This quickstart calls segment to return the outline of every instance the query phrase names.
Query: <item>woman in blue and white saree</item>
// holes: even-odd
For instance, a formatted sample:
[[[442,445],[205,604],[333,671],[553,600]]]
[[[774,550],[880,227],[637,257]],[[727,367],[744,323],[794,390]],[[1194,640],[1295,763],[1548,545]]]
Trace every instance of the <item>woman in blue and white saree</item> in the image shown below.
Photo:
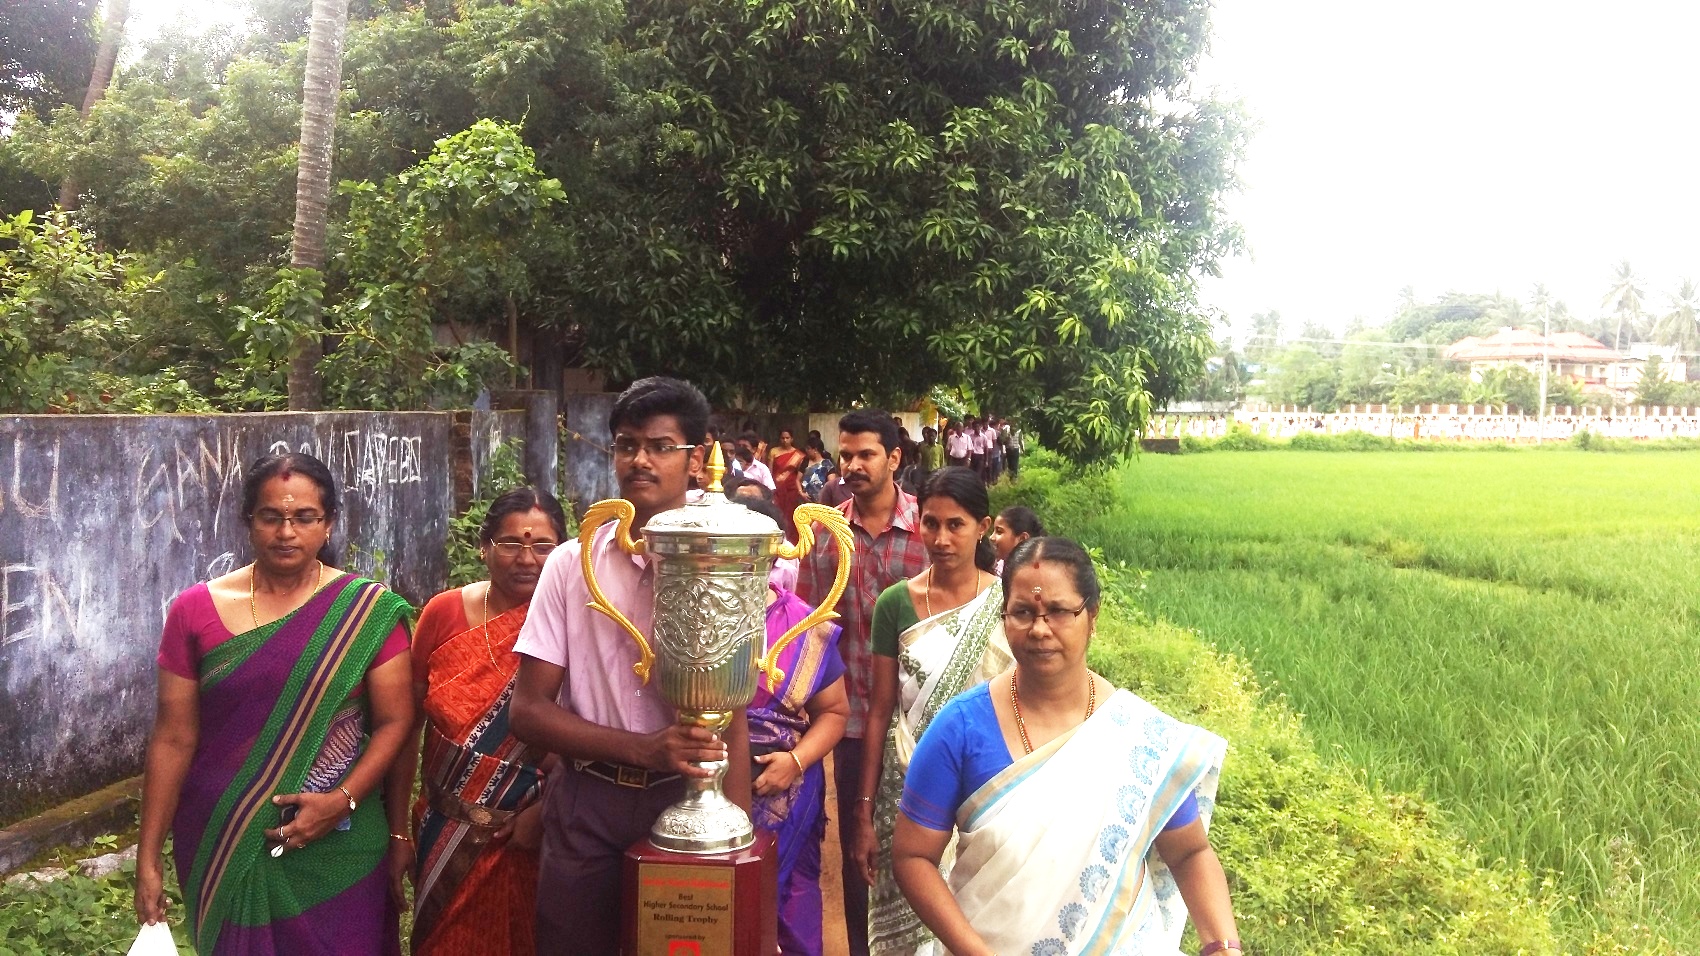
[[[1201,956],[1241,956],[1225,876],[1206,836],[1226,742],[1207,731],[1178,722],[1087,669],[1085,656],[1100,605],[1100,589],[1089,556],[1073,541],[1052,537],[1027,541],[1011,555],[1004,569],[1005,629],[1015,666],[954,699],[941,710],[911,758],[893,841],[893,871],[914,910],[954,956],[1100,954],[1175,955],[1189,914],[1202,942]],[[958,842],[948,884],[938,867],[954,832]]]

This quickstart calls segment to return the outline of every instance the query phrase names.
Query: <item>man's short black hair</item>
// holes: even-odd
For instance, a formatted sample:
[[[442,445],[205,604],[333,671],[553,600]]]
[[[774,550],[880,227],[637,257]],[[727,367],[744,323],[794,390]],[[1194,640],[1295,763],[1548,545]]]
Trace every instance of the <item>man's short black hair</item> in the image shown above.
[[[700,445],[704,443],[711,413],[710,405],[700,391],[688,382],[668,377],[652,376],[635,381],[616,399],[609,417],[609,433],[613,433],[623,425],[638,426],[659,415],[671,415],[676,419],[686,443]]]
[[[737,441],[745,442],[752,446],[758,445],[762,439],[758,432],[751,430],[746,430],[737,435]]]
[[[839,420],[840,433],[863,434],[870,433],[875,434],[887,454],[900,448],[901,437],[898,427],[884,410],[876,409],[858,409],[847,414]]]

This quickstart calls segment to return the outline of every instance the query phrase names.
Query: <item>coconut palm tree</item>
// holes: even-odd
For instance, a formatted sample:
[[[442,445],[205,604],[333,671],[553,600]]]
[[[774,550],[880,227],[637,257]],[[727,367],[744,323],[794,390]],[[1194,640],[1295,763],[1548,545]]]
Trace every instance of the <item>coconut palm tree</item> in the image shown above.
[[[325,263],[325,242],[331,183],[335,122],[349,0],[313,0],[306,59],[294,229],[292,239],[291,268],[322,270]],[[317,305],[294,343],[288,380],[289,406],[292,410],[315,409],[322,405],[322,384],[317,367],[322,354]]]
[[[1675,346],[1680,354],[1689,355],[1700,354],[1700,286],[1692,279],[1684,279],[1677,293],[1669,298],[1672,311],[1659,318],[1653,332],[1653,337],[1659,344]]]
[[[1530,317],[1521,304],[1516,298],[1496,297],[1495,303],[1489,308],[1488,313],[1500,326],[1511,328],[1520,328],[1529,322]]]
[[[1635,275],[1628,259],[1618,265],[1611,290],[1602,302],[1617,318],[1613,347],[1619,350],[1623,347],[1623,333],[1626,319],[1632,336],[1639,332],[1644,298],[1639,279]]]
[[[130,0],[108,0],[101,22],[100,40],[90,79],[80,111],[84,118],[104,96],[114,75],[116,59],[129,11]],[[78,186],[73,176],[67,176],[61,183],[59,203],[64,210],[71,210],[78,207]]]

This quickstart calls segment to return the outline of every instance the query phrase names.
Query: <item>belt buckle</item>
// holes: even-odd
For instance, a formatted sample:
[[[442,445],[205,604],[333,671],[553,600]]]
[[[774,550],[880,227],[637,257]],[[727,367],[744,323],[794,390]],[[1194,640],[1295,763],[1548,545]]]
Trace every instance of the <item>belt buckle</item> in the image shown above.
[[[618,785],[640,789],[646,789],[648,773],[644,770],[623,765],[616,765],[616,781]]]
[[[468,821],[479,826],[490,826],[494,820],[494,815],[489,809],[477,804],[473,804],[466,807]]]

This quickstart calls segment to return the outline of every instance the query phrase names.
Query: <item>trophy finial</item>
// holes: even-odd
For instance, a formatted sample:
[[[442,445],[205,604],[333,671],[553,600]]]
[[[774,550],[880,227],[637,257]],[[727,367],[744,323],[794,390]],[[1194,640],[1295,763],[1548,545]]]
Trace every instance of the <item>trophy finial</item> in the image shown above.
[[[706,489],[706,493],[723,493],[722,479],[726,469],[721,444],[716,441],[712,443],[707,462],[707,471],[709,479],[709,483]]]

